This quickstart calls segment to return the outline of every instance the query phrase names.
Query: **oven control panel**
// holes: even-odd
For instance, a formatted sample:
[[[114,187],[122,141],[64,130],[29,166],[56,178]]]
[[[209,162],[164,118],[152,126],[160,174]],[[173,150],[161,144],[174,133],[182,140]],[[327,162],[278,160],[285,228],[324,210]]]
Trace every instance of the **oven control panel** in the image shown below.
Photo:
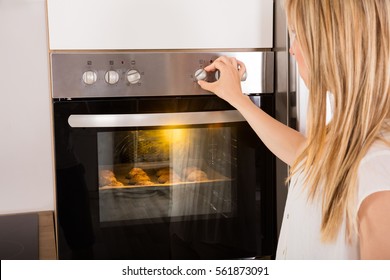
[[[247,94],[273,93],[274,67],[274,54],[270,52],[219,52],[214,53],[198,52],[120,52],[52,52],[51,57],[52,91],[52,98],[89,98],[112,97],[153,96],[163,96],[206,95],[211,93],[201,89],[197,83],[198,79],[213,82],[219,78],[219,72],[209,73],[203,69],[221,55],[235,57],[245,63],[247,71],[242,78],[242,90]]]

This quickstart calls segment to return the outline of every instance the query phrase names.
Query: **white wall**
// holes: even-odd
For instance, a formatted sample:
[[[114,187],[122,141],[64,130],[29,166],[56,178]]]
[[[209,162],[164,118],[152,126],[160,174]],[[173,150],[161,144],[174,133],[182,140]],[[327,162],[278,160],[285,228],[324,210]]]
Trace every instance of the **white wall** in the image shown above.
[[[45,0],[0,0],[0,94],[1,98],[0,119],[0,214],[27,212],[42,210],[54,210],[53,192],[54,188],[52,166],[53,162],[52,155],[50,104],[46,29],[45,10]]]
[[[307,114],[308,106],[309,92],[303,80],[299,75],[297,78],[297,128],[302,134],[306,135],[306,130]],[[297,68],[297,72],[298,74],[298,70]]]
[[[298,75],[297,80],[297,128],[302,134],[307,135],[307,117],[308,109],[309,95],[309,91],[302,78]],[[333,107],[332,94],[328,92],[327,95],[327,109],[326,114],[327,112],[326,120],[328,123],[331,119],[333,114]],[[298,74],[298,68],[297,71]]]

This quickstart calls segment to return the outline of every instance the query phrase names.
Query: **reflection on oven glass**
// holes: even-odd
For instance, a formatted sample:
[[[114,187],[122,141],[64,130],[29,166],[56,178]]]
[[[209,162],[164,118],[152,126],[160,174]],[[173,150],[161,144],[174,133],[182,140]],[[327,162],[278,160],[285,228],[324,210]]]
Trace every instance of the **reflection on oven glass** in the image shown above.
[[[168,218],[174,221],[180,221],[203,218],[209,215],[218,215],[228,217],[235,215],[232,183],[234,179],[232,171],[236,165],[235,153],[236,147],[234,139],[235,128],[230,127],[213,126],[204,128],[179,128],[151,130],[140,130],[105,132],[98,133],[99,198],[100,222],[106,222],[123,221],[132,222],[140,221],[153,223]]]

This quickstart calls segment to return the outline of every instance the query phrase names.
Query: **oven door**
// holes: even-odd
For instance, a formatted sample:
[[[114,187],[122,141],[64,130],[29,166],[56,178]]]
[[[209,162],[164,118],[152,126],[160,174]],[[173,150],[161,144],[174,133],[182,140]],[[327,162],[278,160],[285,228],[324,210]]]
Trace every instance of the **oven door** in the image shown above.
[[[80,100],[54,101],[56,162],[56,193],[58,229],[59,259],[221,259],[273,256],[275,248],[274,158],[257,137],[239,113],[222,100],[214,96],[188,97]],[[262,96],[259,103],[266,110],[272,113],[273,103],[271,96]]]

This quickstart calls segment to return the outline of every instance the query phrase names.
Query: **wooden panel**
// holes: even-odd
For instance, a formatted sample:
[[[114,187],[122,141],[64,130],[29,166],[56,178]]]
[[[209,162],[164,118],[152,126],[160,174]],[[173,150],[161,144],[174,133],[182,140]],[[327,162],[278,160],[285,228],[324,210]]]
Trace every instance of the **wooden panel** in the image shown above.
[[[39,258],[42,260],[53,260],[57,258],[56,249],[55,235],[54,224],[54,216],[52,211],[48,211],[46,212],[39,212]]]

